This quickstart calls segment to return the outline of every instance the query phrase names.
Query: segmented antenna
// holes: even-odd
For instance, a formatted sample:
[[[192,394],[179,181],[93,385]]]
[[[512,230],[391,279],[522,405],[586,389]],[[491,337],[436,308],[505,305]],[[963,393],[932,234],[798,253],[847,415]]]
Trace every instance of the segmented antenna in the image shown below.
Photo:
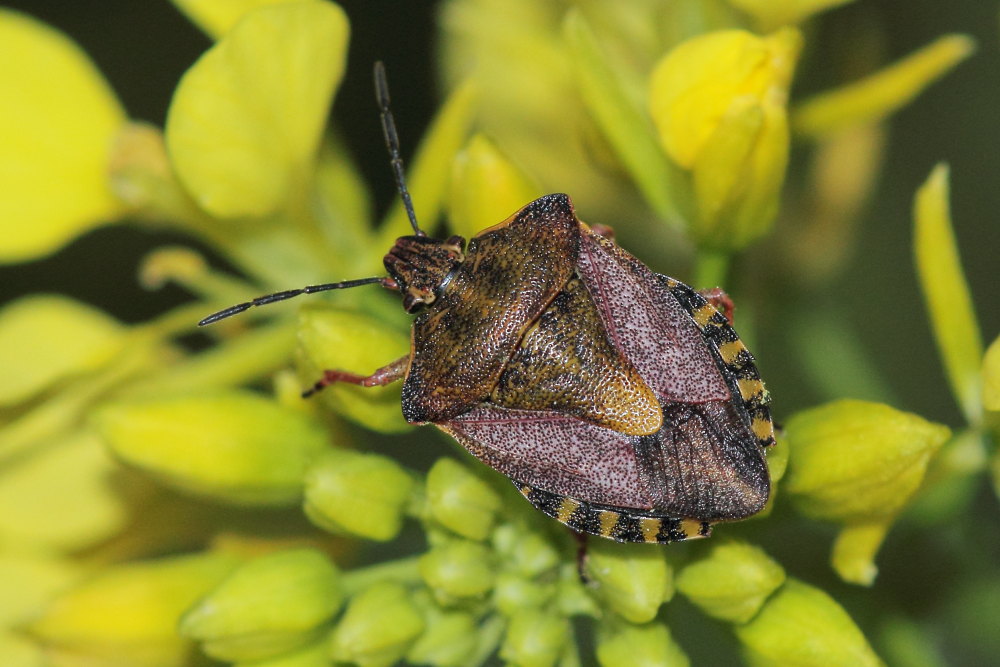
[[[260,306],[288,299],[304,294],[308,294],[330,290],[350,288],[363,285],[377,283],[384,283],[389,279],[380,277],[372,277],[347,281],[309,286],[297,289],[283,291],[258,297],[250,301],[232,306],[208,316],[199,322],[198,326],[205,326],[245,311],[253,307]]]
[[[390,157],[390,164],[393,171],[397,187],[412,228],[416,236],[426,236],[425,232],[419,228],[411,198],[406,185],[403,163],[401,156],[398,136],[392,112],[390,106],[390,98],[384,64],[380,61],[376,61],[374,68],[374,79],[376,99],[380,112],[381,123],[386,144]]]

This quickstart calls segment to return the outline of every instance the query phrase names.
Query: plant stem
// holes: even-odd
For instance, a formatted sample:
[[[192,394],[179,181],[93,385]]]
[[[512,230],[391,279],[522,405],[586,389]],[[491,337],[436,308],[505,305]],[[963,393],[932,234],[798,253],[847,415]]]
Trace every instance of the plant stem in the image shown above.
[[[723,286],[726,280],[730,259],[729,254],[723,251],[700,249],[697,254],[692,282],[692,286],[698,289],[710,288]]]

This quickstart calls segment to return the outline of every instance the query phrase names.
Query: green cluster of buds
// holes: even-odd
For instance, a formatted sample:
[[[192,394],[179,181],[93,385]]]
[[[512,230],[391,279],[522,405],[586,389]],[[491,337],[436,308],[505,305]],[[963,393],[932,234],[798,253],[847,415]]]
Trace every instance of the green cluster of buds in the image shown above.
[[[215,345],[189,345],[196,323],[211,311],[292,286],[382,274],[381,258],[397,237],[412,232],[401,204],[376,221],[371,193],[328,117],[347,65],[350,25],[346,12],[330,0],[173,0],[214,43],[177,83],[164,128],[131,120],[101,73],[70,38],[24,14],[0,9],[0,53],[19,66],[0,70],[1,109],[0,263],[26,262],[48,256],[97,226],[121,222],[191,236],[245,275],[221,273],[192,249],[160,247],[141,264],[138,281],[150,289],[177,282],[196,299],[140,324],[128,324],[63,295],[30,295],[0,306],[0,633],[0,664],[167,667],[217,661],[247,667],[389,666],[475,667],[496,659],[527,667],[673,665],[734,660],[733,643],[753,665],[879,665],[876,651],[842,606],[818,587],[826,577],[867,586],[876,584],[876,556],[896,522],[924,528],[963,515],[985,473],[1000,493],[1000,339],[985,347],[952,229],[946,166],[936,167],[914,201],[914,257],[944,375],[964,421],[952,429],[893,407],[888,391],[854,401],[848,391],[824,391],[822,404],[790,414],[779,397],[773,409],[785,429],[768,455],[773,494],[767,510],[742,526],[721,526],[711,541],[666,547],[588,539],[585,550],[565,528],[534,510],[502,476],[404,422],[398,385],[368,388],[338,382],[307,402],[300,395],[330,368],[365,375],[410,352],[409,320],[394,298],[375,287],[340,291],[302,306],[255,310],[200,331]],[[471,237],[546,192],[567,192],[586,221],[614,225],[659,270],[692,247],[696,287],[720,285],[733,255],[766,238],[790,200],[807,210],[772,247],[810,285],[834,275],[851,245],[855,217],[877,181],[885,120],[973,52],[971,38],[948,34],[896,63],[866,62],[867,74],[800,102],[793,86],[817,43],[806,23],[851,0],[654,0],[638,3],[447,0],[439,8],[446,97],[412,159],[406,178],[421,225]],[[831,313],[813,318],[791,317],[792,349],[817,348],[800,366],[839,389],[862,356]],[[829,566],[779,562],[770,555],[813,520],[837,524]],[[914,620],[895,615],[878,627],[877,650],[898,662],[921,634]],[[811,164],[803,184],[786,183],[788,157],[798,141]],[[699,647],[678,629],[695,622],[735,640]]]

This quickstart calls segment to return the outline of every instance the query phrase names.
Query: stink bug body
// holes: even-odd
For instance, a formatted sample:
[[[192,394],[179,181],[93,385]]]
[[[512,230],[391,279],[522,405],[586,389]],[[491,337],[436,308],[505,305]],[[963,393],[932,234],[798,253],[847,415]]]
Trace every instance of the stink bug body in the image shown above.
[[[376,64],[376,89],[396,180],[415,232],[399,239],[383,260],[389,276],[321,285],[269,295],[216,313],[202,321],[204,325],[248,308],[306,293],[376,283],[401,293],[405,310],[416,313],[409,354],[366,377],[330,370],[307,394],[340,380],[372,387],[403,379],[402,412],[409,423],[437,425],[485,463],[510,478],[532,505],[576,530],[627,542],[667,542],[708,535],[711,523],[745,518],[761,510],[769,497],[769,477],[763,450],[773,442],[773,429],[763,387],[753,359],[727,320],[700,294],[677,280],[657,274],[576,217],[568,195],[552,194],[533,201],[505,221],[470,238],[431,239],[419,230],[408,199],[382,64]]]

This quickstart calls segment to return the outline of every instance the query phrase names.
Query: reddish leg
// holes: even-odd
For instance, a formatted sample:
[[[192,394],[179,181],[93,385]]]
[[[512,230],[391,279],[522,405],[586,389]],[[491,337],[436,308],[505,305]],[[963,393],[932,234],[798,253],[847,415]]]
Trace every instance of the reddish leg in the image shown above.
[[[717,287],[712,289],[699,290],[699,294],[709,302],[714,307],[725,316],[731,326],[733,323],[734,304],[731,298],[722,288]]]
[[[325,370],[322,378],[316,382],[313,386],[302,393],[302,397],[306,398],[327,387],[338,382],[345,382],[366,387],[384,386],[398,380],[404,376],[411,357],[407,355],[385,366],[378,369],[369,376],[363,376],[340,370]]]

